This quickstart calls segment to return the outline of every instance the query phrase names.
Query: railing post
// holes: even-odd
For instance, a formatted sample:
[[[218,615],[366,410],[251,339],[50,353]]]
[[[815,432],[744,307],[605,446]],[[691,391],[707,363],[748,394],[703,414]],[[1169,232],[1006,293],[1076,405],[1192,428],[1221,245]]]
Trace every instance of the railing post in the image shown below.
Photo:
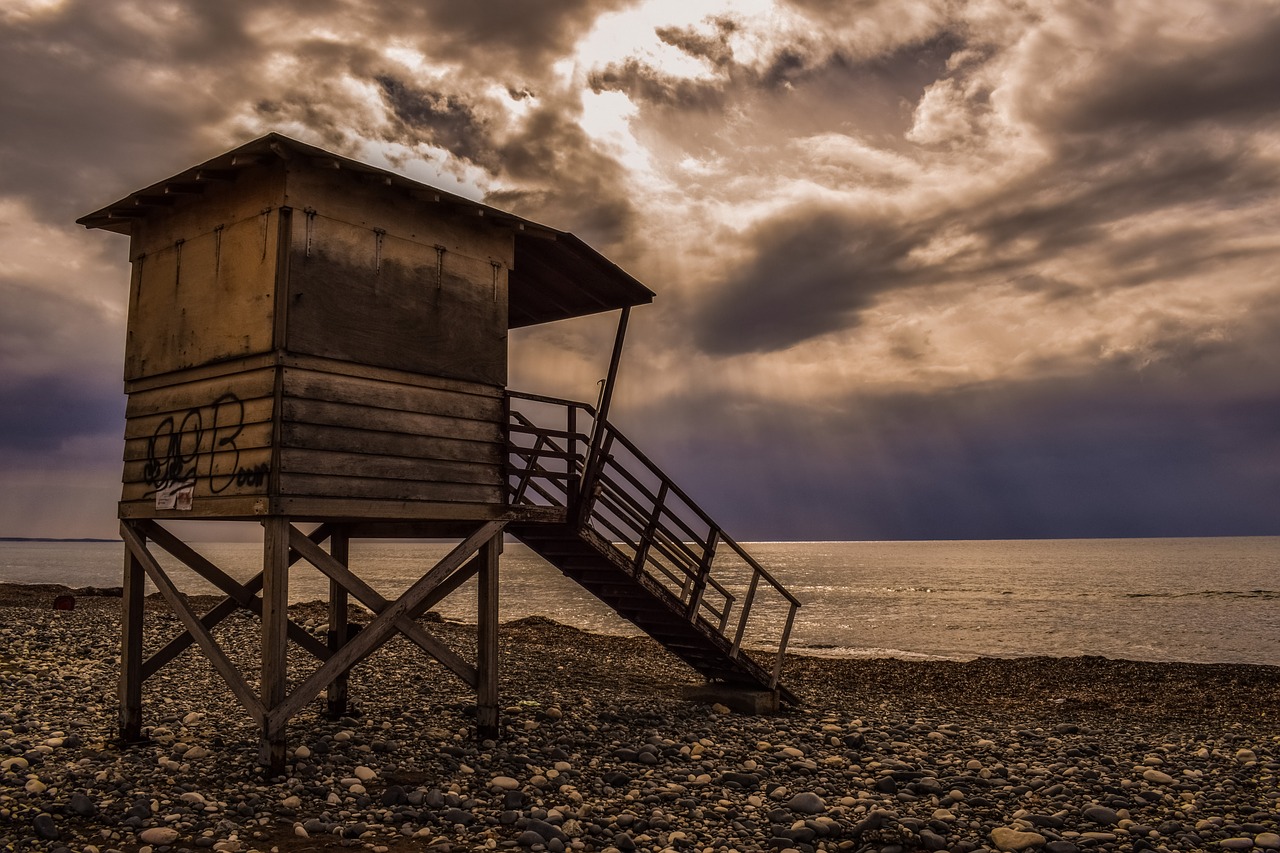
[[[522,499],[537,466],[541,451],[546,441],[546,436],[539,436],[530,452],[530,457],[522,476],[511,500],[511,504],[519,504]]]
[[[690,622],[696,622],[698,611],[701,604],[714,558],[721,531],[717,528],[711,528],[704,552],[699,564],[692,594],[690,597],[687,616]]]
[[[664,480],[661,485],[655,501],[653,511],[640,540],[634,560],[634,569],[636,573],[642,572],[656,531],[669,489],[669,483]]]
[[[787,644],[798,606],[793,602],[790,607],[780,642],[774,669],[770,684],[770,689],[776,689],[779,683]]]
[[[585,474],[581,488],[584,506],[589,506],[596,478],[602,465],[600,458],[607,428],[607,419],[610,408],[631,307],[624,307],[621,311],[608,371],[602,391],[592,433],[591,447],[588,455]],[[589,508],[579,512],[579,525],[585,524],[590,512]]]
[[[566,504],[569,518],[576,518],[582,497],[581,492],[581,475],[578,471],[577,408],[575,404],[570,403],[567,408],[567,415],[566,428],[569,435],[567,442],[568,459],[566,461]]]
[[[739,656],[742,641],[746,630],[747,622],[757,589],[760,576],[759,571],[753,571],[747,594],[743,601],[742,610],[734,640],[731,649],[730,656],[735,659]]]

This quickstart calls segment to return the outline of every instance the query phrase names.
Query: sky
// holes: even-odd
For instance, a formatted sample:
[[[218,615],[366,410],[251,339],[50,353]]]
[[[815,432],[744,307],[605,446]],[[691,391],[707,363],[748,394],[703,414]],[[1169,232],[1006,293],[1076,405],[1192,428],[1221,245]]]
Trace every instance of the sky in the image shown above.
[[[273,130],[575,233],[656,291],[655,304],[634,310],[612,418],[739,540],[1280,535],[1280,4],[1226,0],[1090,1],[712,0],[391,0],[6,0],[0,7],[0,514],[1,536],[114,536],[123,430],[122,364],[128,272],[126,237],[75,227],[75,217]],[[561,322],[512,334],[511,387],[592,401],[607,366],[614,316]]]

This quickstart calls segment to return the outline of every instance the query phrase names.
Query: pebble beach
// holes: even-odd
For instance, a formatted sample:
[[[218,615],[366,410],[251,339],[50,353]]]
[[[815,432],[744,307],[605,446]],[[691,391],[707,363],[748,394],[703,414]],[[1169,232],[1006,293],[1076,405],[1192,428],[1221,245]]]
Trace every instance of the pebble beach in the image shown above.
[[[647,638],[594,635],[538,617],[507,623],[501,629],[502,736],[496,742],[475,740],[470,688],[402,639],[394,639],[352,672],[352,715],[331,721],[316,700],[290,724],[287,774],[268,778],[257,768],[257,732],[211,665],[189,650],[144,684],[144,744],[115,742],[120,600],[79,590],[74,610],[55,611],[53,586],[0,586],[0,849],[89,853],[235,853],[336,850],[699,851],[999,851],[1280,850],[1280,667],[1139,662],[1094,658],[982,658],[968,662],[839,659],[789,655],[782,678],[803,703],[776,715],[750,716],[685,698],[698,675]],[[240,613],[220,625],[215,636],[245,672],[256,671],[257,620]],[[163,603],[150,602],[146,628],[151,651],[182,629]],[[474,654],[474,627],[436,620],[429,628],[465,656]],[[323,605],[292,606],[293,619],[323,637]],[[313,664],[298,653],[291,671],[305,675]]]

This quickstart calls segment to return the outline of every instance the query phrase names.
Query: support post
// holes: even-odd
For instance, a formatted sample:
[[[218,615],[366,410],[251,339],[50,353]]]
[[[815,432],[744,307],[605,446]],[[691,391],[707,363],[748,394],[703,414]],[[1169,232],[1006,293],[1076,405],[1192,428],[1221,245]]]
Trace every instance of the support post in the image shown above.
[[[328,624],[328,637],[331,651],[336,652],[344,646],[348,639],[349,609],[349,598],[347,589],[334,578],[329,579]],[[348,673],[342,672],[327,689],[326,715],[334,719],[347,714],[349,700]],[[330,554],[336,561],[349,568],[349,530],[345,527],[336,528],[330,543]]]
[[[126,743],[141,741],[141,696],[143,653],[143,630],[145,570],[130,548],[124,548],[122,614],[121,667],[119,681],[119,731],[121,740]]]
[[[588,452],[579,501],[578,518],[579,526],[584,525],[590,516],[595,481],[602,463],[601,459],[605,428],[610,408],[631,308],[625,306],[621,311],[607,376],[602,390],[593,428],[590,448]]]
[[[477,663],[477,739],[497,739],[499,732],[498,704],[499,682],[498,626],[499,616],[499,559],[502,549],[502,534],[500,530],[482,546],[478,576]]]
[[[277,726],[270,725],[270,712],[284,701],[287,687],[287,647],[286,640],[289,556],[289,518],[277,516],[264,520],[264,571],[261,648],[262,660],[260,691],[261,702],[265,711],[259,761],[272,776],[284,773],[286,745],[284,720]]]

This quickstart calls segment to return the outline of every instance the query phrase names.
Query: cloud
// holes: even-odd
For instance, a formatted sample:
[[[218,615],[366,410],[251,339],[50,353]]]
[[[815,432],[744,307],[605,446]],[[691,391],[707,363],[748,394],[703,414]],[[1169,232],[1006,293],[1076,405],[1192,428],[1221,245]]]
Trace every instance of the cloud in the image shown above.
[[[694,319],[695,341],[707,352],[719,354],[777,350],[818,335],[856,325],[858,312],[869,305],[879,293],[920,282],[920,275],[903,263],[917,242],[909,230],[889,220],[818,208],[811,210],[791,210],[752,229],[741,241],[755,256],[735,270],[733,278],[710,291]]]

